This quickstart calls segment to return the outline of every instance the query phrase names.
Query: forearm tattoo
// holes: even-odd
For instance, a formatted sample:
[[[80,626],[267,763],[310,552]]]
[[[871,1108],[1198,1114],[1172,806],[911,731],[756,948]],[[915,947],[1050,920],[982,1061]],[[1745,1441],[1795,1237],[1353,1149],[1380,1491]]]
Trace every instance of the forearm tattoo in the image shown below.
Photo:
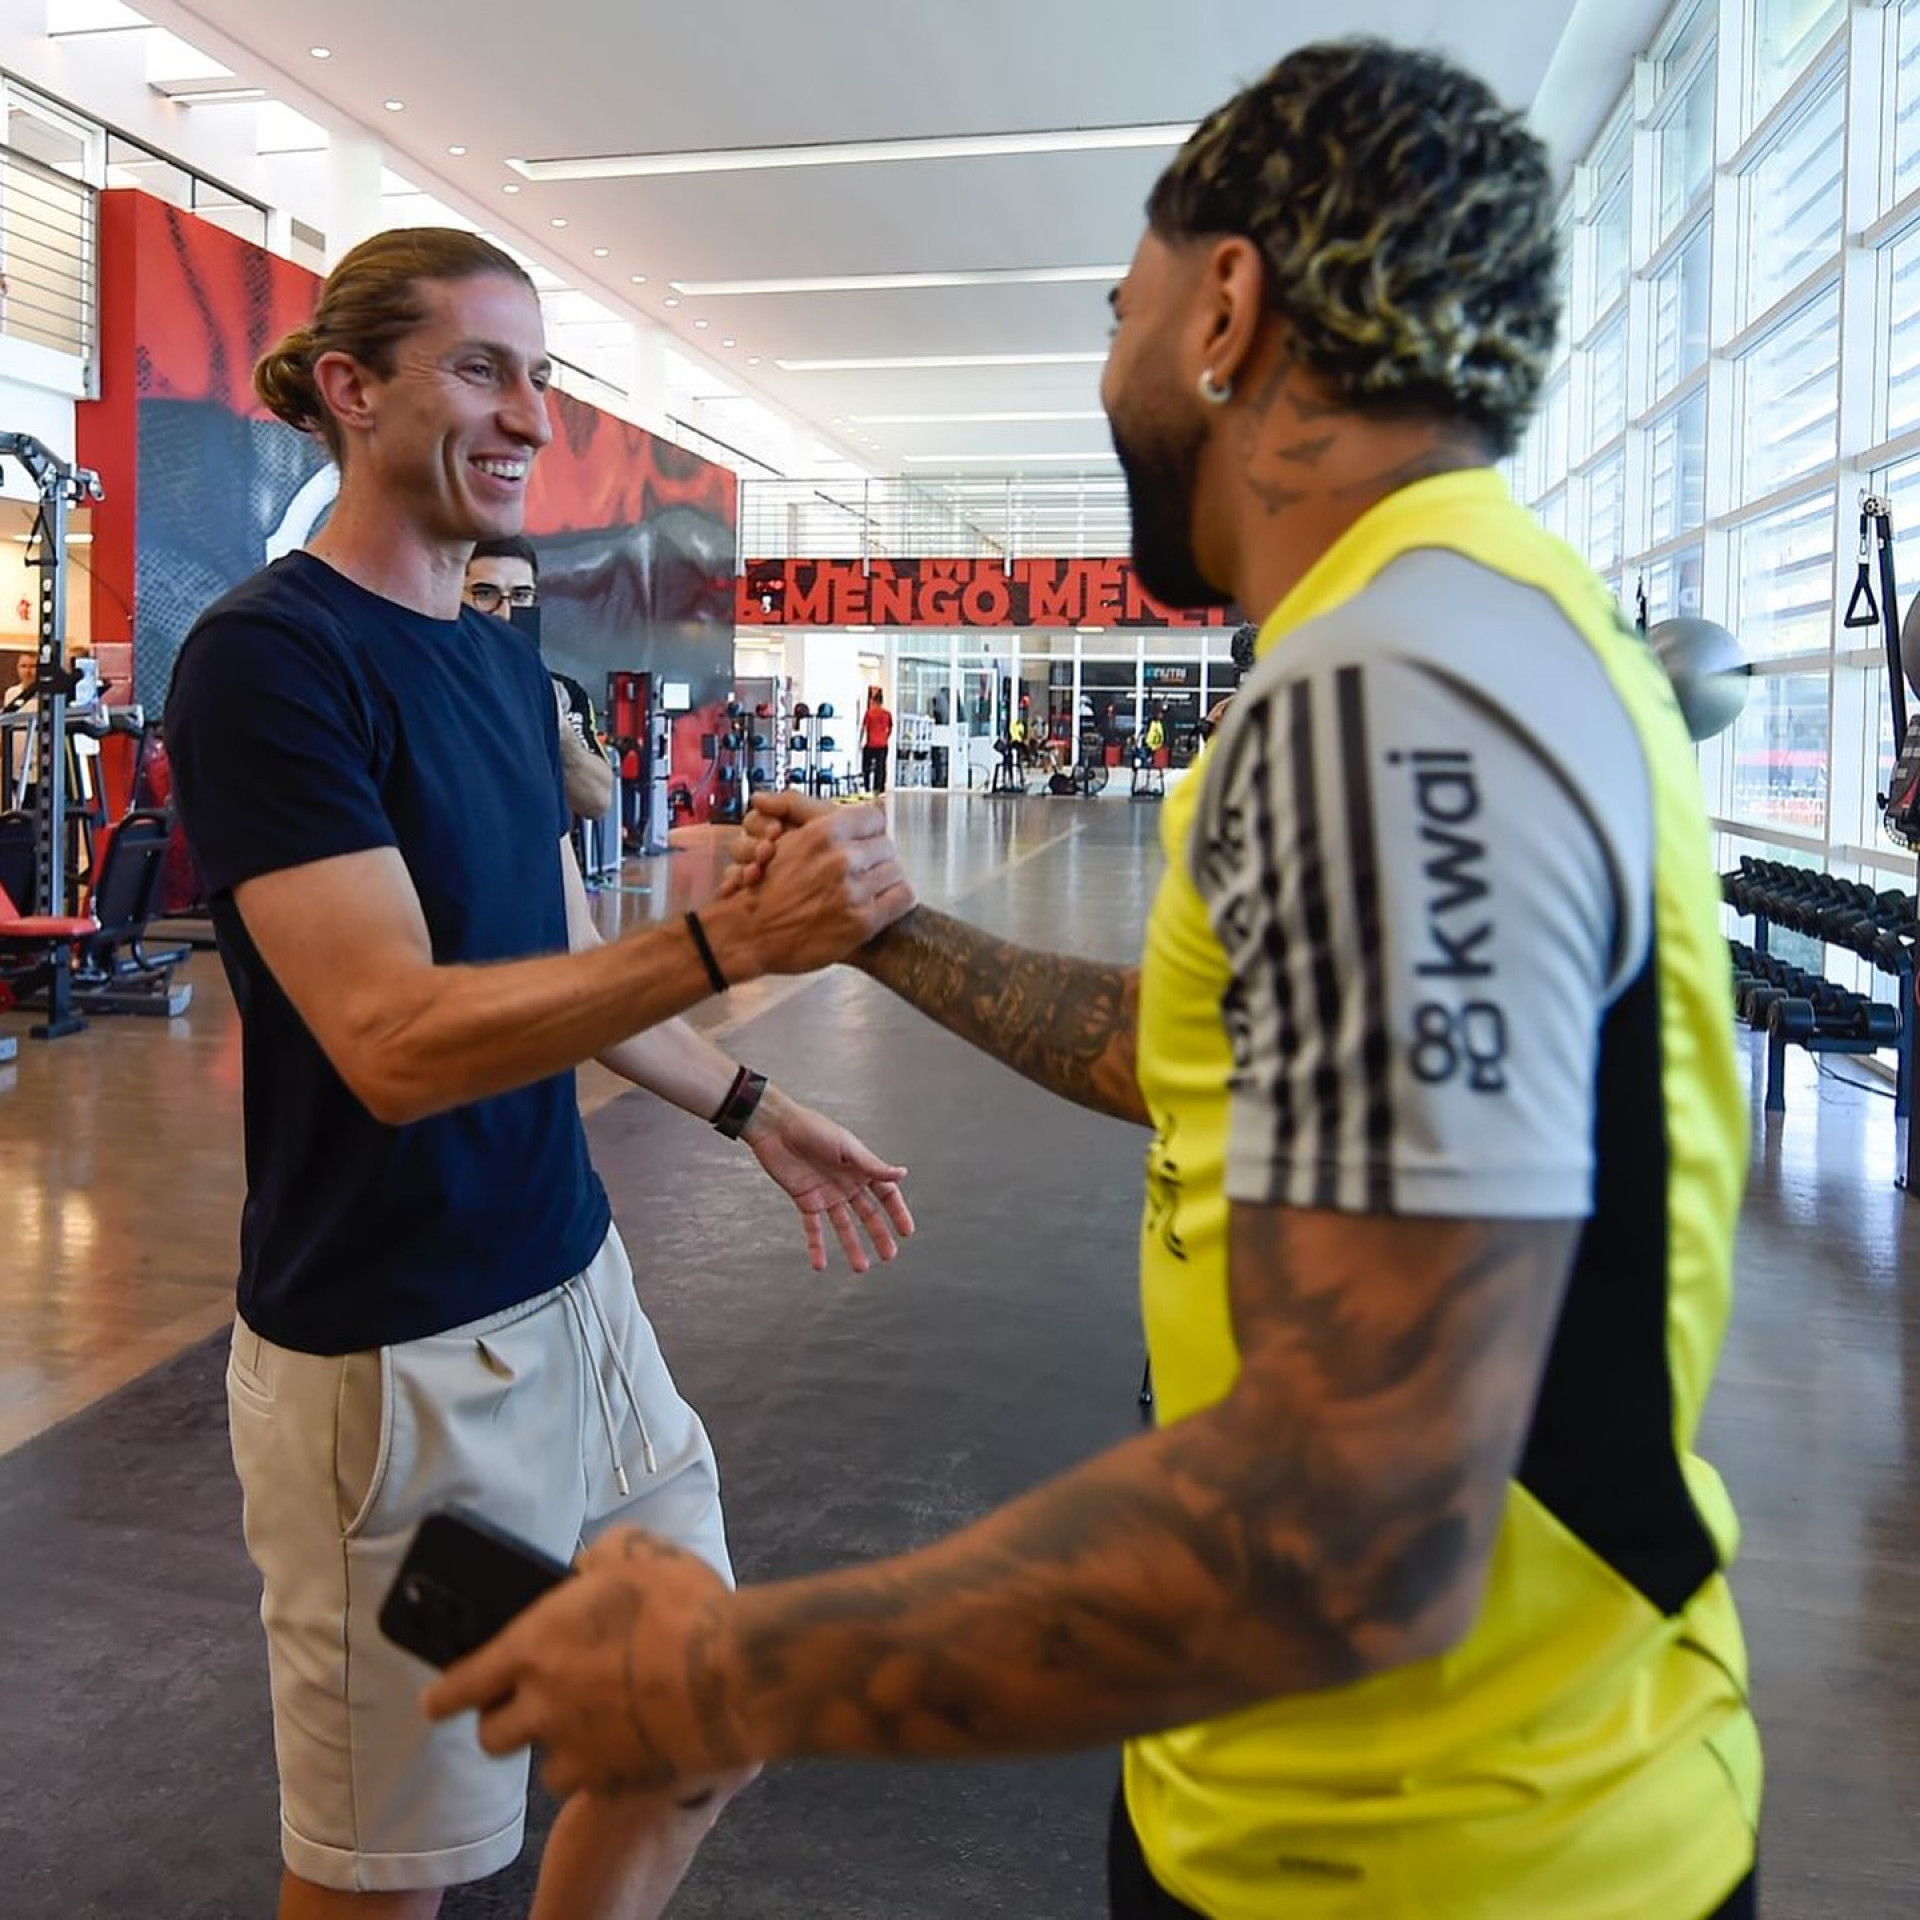
[[[1325,1689],[1444,1649],[1467,1627],[1504,1507],[1572,1247],[1572,1231],[1550,1222],[1495,1227],[1396,1221],[1413,1282],[1386,1269],[1360,1289],[1313,1261],[1268,1268],[1260,1281],[1264,1332],[1245,1363],[1263,1376],[1212,1409],[1120,1447],[947,1541],[903,1559],[741,1594],[736,1687],[748,1720],[777,1730],[772,1758],[812,1754],[973,1755],[1072,1748],[1208,1718],[1287,1694]],[[1441,1245],[1422,1260],[1419,1238]]]
[[[918,907],[867,948],[861,963],[872,976],[928,1017],[1051,1092],[1099,1112],[1145,1124],[1148,1118],[1136,1073],[1137,976],[1123,967],[1039,952],[1007,943],[941,913]]]

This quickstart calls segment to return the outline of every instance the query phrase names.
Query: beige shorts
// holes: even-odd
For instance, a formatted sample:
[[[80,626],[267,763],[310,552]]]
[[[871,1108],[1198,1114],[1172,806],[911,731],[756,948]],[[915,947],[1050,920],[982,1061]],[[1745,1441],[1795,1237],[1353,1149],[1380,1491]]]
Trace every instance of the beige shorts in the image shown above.
[[[263,1579],[285,1863],[301,1879],[344,1892],[425,1889],[475,1881],[511,1862],[523,1844],[527,1756],[497,1761],[480,1752],[470,1716],[434,1728],[418,1706],[431,1670],[383,1638],[376,1616],[419,1520],[434,1507],[457,1502],[563,1558],[613,1524],[641,1525],[699,1554],[730,1580],[714,1457],[702,1423],[677,1392],[634,1291],[631,1267],[612,1231],[591,1267],[568,1285],[493,1317],[424,1340],[335,1358],[281,1349],[236,1322],[227,1377],[232,1450],[243,1493],[247,1547]]]

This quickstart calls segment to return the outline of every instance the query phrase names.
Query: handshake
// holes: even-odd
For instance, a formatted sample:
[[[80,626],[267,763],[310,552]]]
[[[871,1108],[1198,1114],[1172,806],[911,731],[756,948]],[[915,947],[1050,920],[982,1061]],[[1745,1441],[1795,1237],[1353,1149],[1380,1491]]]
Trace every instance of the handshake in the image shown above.
[[[848,805],[785,792],[756,797],[734,842],[714,903],[700,909],[728,980],[734,983],[763,974],[803,974],[846,960],[917,904],[881,810],[869,804]]]

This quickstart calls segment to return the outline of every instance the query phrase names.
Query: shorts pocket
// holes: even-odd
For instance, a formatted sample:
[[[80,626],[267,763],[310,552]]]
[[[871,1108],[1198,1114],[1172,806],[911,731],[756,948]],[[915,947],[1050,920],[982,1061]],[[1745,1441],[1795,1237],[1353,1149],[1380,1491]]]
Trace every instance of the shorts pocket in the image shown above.
[[[391,1475],[395,1402],[392,1348],[383,1348],[340,1357],[334,1421],[334,1467],[338,1521],[342,1538],[349,1541],[364,1533],[377,1512]]]
[[[274,1396],[269,1377],[260,1365],[261,1342],[242,1321],[236,1320],[230,1347],[226,1384],[230,1406],[236,1403],[259,1414],[270,1414],[274,1407]]]

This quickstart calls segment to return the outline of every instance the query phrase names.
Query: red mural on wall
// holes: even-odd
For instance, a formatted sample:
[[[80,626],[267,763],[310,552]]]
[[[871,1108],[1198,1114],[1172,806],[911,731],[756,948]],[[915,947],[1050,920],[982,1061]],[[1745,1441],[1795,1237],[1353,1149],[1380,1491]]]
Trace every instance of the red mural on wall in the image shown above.
[[[252,368],[269,347],[311,316],[319,281],[312,273],[189,214],[143,195],[127,194],[137,229],[132,239],[137,251],[137,389],[140,398],[209,402],[232,413],[269,418],[252,389]]]
[[[682,507],[708,514],[732,528],[737,514],[737,478],[731,471],[572,397],[555,392],[548,402],[556,436],[534,464],[528,492],[528,526],[544,533],[638,522],[669,508]]]
[[[1118,557],[1025,559],[1008,564],[991,558],[757,560],[745,563],[737,588],[736,621],[743,625],[905,628],[1146,628],[1224,626],[1239,620],[1227,608],[1186,612],[1167,609],[1147,594],[1128,560]]]

